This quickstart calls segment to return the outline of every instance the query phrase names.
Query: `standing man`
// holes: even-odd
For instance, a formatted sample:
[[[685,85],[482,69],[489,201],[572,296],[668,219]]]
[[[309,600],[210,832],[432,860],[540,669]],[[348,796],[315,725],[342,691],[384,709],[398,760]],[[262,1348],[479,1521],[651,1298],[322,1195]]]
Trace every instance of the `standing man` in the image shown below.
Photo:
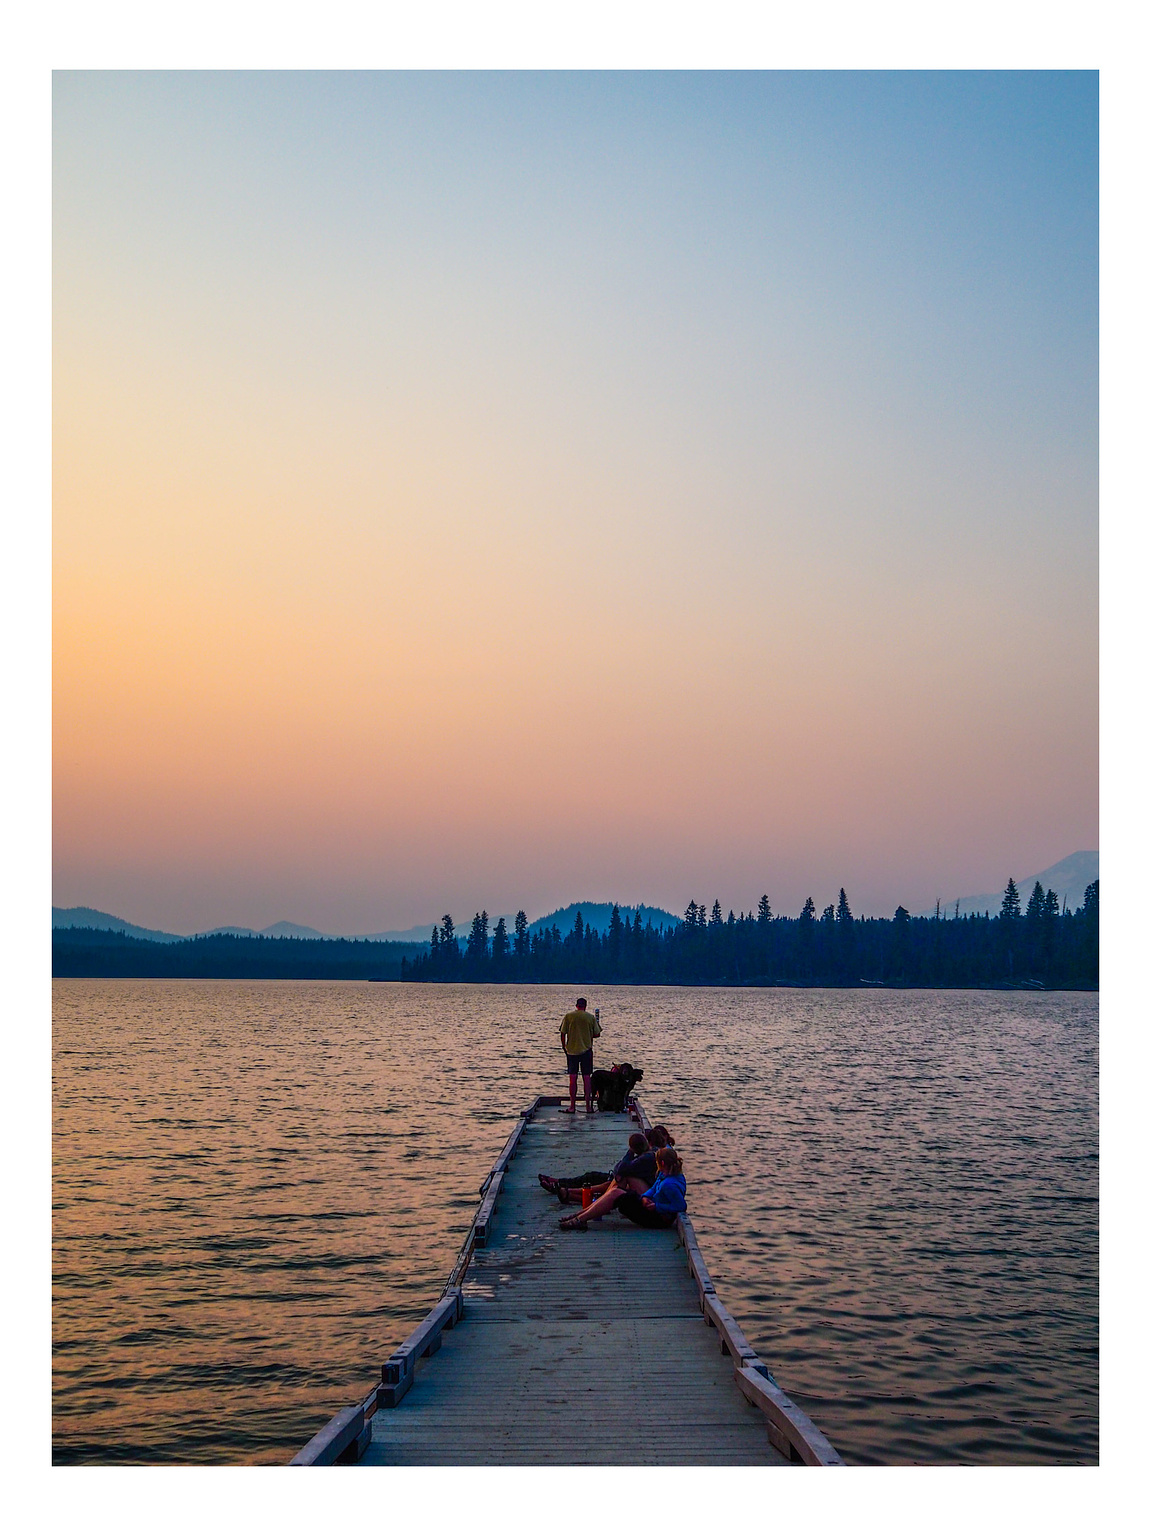
[[[576,1084],[577,1074],[582,1074],[586,1113],[592,1113],[590,1080],[593,1068],[592,1042],[600,1033],[600,1025],[597,1017],[587,1011],[587,999],[579,996],[576,1000],[576,1009],[565,1015],[560,1027],[560,1038],[567,1057],[570,1091],[570,1109],[560,1112],[575,1113]]]

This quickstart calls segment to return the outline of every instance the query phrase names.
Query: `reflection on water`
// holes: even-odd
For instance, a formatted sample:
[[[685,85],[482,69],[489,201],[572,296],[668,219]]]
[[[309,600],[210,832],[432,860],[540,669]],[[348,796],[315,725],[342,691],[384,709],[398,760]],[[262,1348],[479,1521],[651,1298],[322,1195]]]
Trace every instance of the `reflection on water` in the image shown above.
[[[566,1083],[556,1035],[568,988],[70,980],[54,982],[54,1461],[282,1463],[332,1414],[378,1380],[379,1364],[439,1294],[476,1203],[478,1187],[523,1104]],[[1094,995],[627,988],[599,992],[605,1027],[598,1058],[642,1065],[644,1107],[672,1127],[686,1166],[691,1211],[719,1291],[777,1377],[851,1462],[1092,1462],[1098,1459],[1097,999]]]

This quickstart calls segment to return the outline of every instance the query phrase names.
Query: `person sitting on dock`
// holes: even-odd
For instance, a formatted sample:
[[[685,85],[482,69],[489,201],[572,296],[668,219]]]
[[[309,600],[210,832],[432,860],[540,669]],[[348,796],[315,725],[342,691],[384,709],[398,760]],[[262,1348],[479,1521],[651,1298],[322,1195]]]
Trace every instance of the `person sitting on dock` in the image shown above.
[[[545,1190],[557,1196],[561,1203],[580,1202],[585,1188],[595,1198],[607,1192],[613,1181],[625,1188],[640,1193],[650,1187],[657,1175],[655,1156],[647,1136],[637,1131],[629,1138],[628,1149],[610,1173],[588,1171],[574,1179],[553,1178],[542,1173],[538,1174],[539,1182]]]
[[[614,1184],[589,1207],[562,1219],[559,1226],[566,1230],[586,1230],[588,1220],[597,1220],[617,1208],[634,1223],[643,1227],[664,1228],[674,1225],[676,1214],[686,1211],[686,1184],[679,1155],[669,1146],[664,1146],[655,1155],[658,1172],[652,1185],[641,1193]]]
[[[655,1154],[659,1172],[651,1188],[642,1195],[628,1192],[616,1205],[620,1213],[638,1225],[646,1227],[669,1227],[674,1225],[677,1214],[686,1212],[686,1180],[683,1174],[681,1159],[669,1144],[661,1148]]]
[[[565,1015],[560,1027],[561,1043],[566,1053],[570,1092],[570,1108],[566,1110],[561,1107],[561,1113],[575,1113],[576,1084],[577,1074],[582,1075],[586,1112],[590,1114],[593,1110],[590,1083],[593,1067],[592,1041],[601,1033],[598,1019],[587,1011],[587,999],[579,996],[576,1000],[576,1009]]]

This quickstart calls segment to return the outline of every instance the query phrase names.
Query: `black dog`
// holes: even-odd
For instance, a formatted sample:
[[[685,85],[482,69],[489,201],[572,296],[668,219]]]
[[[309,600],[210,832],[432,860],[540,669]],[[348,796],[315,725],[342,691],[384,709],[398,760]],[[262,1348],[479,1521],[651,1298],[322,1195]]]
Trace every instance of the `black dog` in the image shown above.
[[[600,1111],[626,1112],[627,1102],[636,1085],[643,1077],[642,1069],[634,1068],[629,1062],[612,1066],[610,1071],[599,1069],[593,1071],[591,1079],[591,1091]]]

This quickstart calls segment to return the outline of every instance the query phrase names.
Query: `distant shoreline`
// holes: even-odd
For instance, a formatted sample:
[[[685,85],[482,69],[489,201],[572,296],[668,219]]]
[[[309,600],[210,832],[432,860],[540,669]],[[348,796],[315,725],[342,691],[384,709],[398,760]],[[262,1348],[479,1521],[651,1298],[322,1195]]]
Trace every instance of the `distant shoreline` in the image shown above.
[[[533,930],[521,910],[511,932],[502,917],[490,933],[487,912],[476,914],[463,944],[449,914],[433,928],[430,943],[344,938],[250,935],[224,931],[176,941],[141,937],[110,928],[53,928],[52,977],[371,981],[554,984],[586,990],[595,985],[841,988],[853,990],[1099,991],[1098,880],[1090,884],[1075,912],[1037,882],[1024,908],[1014,881],[1009,881],[998,915],[912,917],[900,906],[892,919],[854,919],[845,891],[818,917],[810,897],[798,919],[774,916],[765,894],[755,914],[723,915],[717,900],[710,913],[693,901],[674,928],[632,921],[613,906],[603,934],[577,911],[571,931]]]
[[[400,980],[403,963],[423,955],[428,947],[425,943],[344,939],[307,939],[219,934],[167,942],[140,939],[112,929],[56,928],[52,937],[52,977],[147,979]]]
[[[53,979],[193,980],[198,979],[242,980],[403,981],[403,962],[427,950],[427,945],[365,940],[310,940],[221,936],[162,943],[136,939],[111,930],[66,929],[53,932]],[[757,977],[738,980],[722,977],[708,980],[616,981],[599,984],[617,986],[727,987],[744,990],[961,991],[1068,992],[1098,992],[1098,983],[1071,983],[1047,987],[1031,983],[990,982],[948,983],[768,979]],[[424,984],[465,984],[494,987],[528,985],[586,985],[586,977],[575,972],[542,980],[442,978]]]

